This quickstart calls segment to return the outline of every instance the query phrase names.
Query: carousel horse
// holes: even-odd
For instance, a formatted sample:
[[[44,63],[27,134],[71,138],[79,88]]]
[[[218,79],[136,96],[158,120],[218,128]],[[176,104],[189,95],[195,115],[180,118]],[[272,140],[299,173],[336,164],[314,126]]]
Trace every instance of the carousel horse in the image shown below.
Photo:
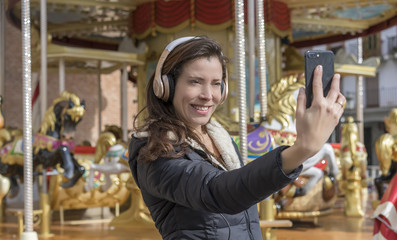
[[[10,180],[8,178],[1,175],[0,176],[0,208],[2,205],[2,201],[3,199],[7,194],[10,188]]]
[[[19,129],[7,127],[5,127],[4,122],[4,118],[2,110],[2,98],[0,95],[0,146],[3,146],[5,143],[10,141],[16,137],[21,137],[23,136],[23,132]],[[0,204],[1,206],[2,199],[7,193],[9,197],[12,198],[17,195],[18,191],[18,182],[16,176],[5,177],[1,175],[0,176]]]
[[[345,194],[345,213],[347,216],[358,217],[364,216],[364,209],[363,202],[364,192],[367,186],[367,178],[366,174],[367,170],[367,153],[364,144],[359,141],[358,129],[353,117],[348,116],[342,130],[342,135],[340,149],[340,158],[342,174],[341,179],[342,187],[341,187]]]
[[[122,133],[120,128],[111,124],[110,126],[106,126],[104,132],[101,133],[97,141],[94,159],[94,163],[91,163],[87,169],[89,169],[88,174],[87,181],[84,187],[86,192],[93,192],[97,189],[99,189],[103,192],[110,191],[109,189],[115,183],[124,181],[117,176],[128,173],[129,177],[124,186],[129,190],[131,197],[131,203],[128,209],[117,216],[111,221],[110,226],[115,227],[136,227],[143,228],[141,227],[155,228],[154,223],[144,202],[139,189],[130,173],[130,169],[128,165],[128,155],[127,146],[122,141]],[[113,195],[117,195],[117,192],[113,190]],[[113,180],[111,177],[113,174]]]
[[[94,159],[94,163],[91,164],[89,168],[89,173],[85,190],[90,192],[94,187],[94,177],[99,178],[104,177],[104,183],[101,187],[102,192],[106,192],[110,188],[113,182],[110,175],[114,174],[118,174],[130,171],[127,161],[122,158],[122,157],[126,150],[126,145],[122,143],[121,136],[121,129],[120,129],[112,125],[105,127],[105,131],[101,133],[98,139],[96,146],[96,150]]]
[[[121,208],[126,208],[129,204],[128,200],[130,195],[129,189],[127,185],[132,177],[129,168],[125,168],[128,161],[121,159],[120,155],[127,149],[122,141],[122,133],[120,127],[110,126],[107,125],[104,130],[99,136],[95,148],[95,152],[91,152],[92,146],[82,146],[76,149],[76,156],[78,163],[85,167],[85,172],[72,188],[64,188],[61,186],[62,180],[61,176],[52,176],[50,181],[51,197],[51,209],[63,211],[65,210],[109,207],[114,209],[117,216]]]
[[[380,200],[384,193],[384,183],[388,183],[392,179],[395,174],[397,167],[397,108],[395,108],[390,111],[389,116],[384,119],[386,129],[388,133],[381,135],[376,142],[375,147],[376,152],[380,167],[381,175],[374,180],[376,188],[378,192],[378,199]]]
[[[56,167],[59,163],[63,171],[63,177],[68,180],[63,182],[62,187],[67,188],[72,187],[82,175],[85,170],[76,160],[73,153],[75,146],[73,140],[76,127],[81,120],[85,112],[85,106],[84,101],[80,102],[80,100],[75,94],[64,91],[59,97],[54,100],[52,105],[48,109],[45,114],[38,133],[34,134],[33,151],[33,170],[36,171],[39,165],[44,169]],[[23,167],[24,163],[23,142],[22,136],[13,134],[10,130],[4,129],[4,131],[0,131],[1,146],[0,153],[1,160],[0,163],[0,173],[4,176],[17,176],[23,180]]]

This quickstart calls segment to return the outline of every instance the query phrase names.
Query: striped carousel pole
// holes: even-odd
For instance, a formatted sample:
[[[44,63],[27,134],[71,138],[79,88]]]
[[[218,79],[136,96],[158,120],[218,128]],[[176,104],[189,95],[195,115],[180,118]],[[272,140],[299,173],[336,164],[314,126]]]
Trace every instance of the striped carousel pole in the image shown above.
[[[265,121],[267,110],[267,105],[266,72],[266,54],[265,39],[264,6],[264,0],[257,0],[256,3],[257,38],[258,40],[258,75],[260,87],[260,105],[261,109],[260,114],[261,121]],[[260,220],[270,221],[274,221],[274,200],[270,197],[260,202],[259,207],[259,214]],[[273,236],[275,236],[274,231],[271,227],[263,227],[262,230],[262,235],[263,239],[272,239]]]
[[[0,96],[4,97],[5,89],[4,91],[5,77],[5,19],[6,21],[5,14],[5,1],[1,0],[0,3]]]
[[[248,0],[247,3],[248,12],[247,10],[248,30],[248,49],[249,71],[248,77],[249,81],[249,93],[248,97],[249,107],[249,121],[254,123],[255,119],[254,120],[255,112],[255,97],[256,99],[255,92],[255,49],[255,0]]]
[[[240,145],[240,152],[243,159],[246,164],[247,162],[247,129],[246,112],[247,114],[246,105],[246,84],[245,61],[245,49],[244,12],[244,0],[235,0],[235,17],[236,39],[236,71],[237,79],[239,80],[238,84],[239,100],[239,123]]]
[[[40,117],[41,121],[44,117],[45,112],[47,108],[47,44],[47,0],[40,0],[40,30],[41,52],[41,67],[40,86],[40,104],[41,110]],[[47,237],[54,236],[50,232],[50,226],[51,214],[50,201],[47,180],[47,168],[42,168],[41,183],[42,184],[40,194],[40,206],[42,213],[40,228],[40,236]]]
[[[30,13],[30,0],[23,0],[22,3],[21,13],[22,19],[22,47],[23,81],[23,100],[24,146],[24,202],[25,224],[25,230],[21,235],[21,240],[37,240],[38,238],[37,233],[33,231],[33,168],[32,163],[33,159],[32,152],[32,112],[31,73],[31,35],[30,28],[31,30]]]
[[[264,0],[257,0],[256,3],[257,38],[258,46],[257,44],[258,50],[258,75],[260,87],[260,108],[261,106],[260,113],[261,121],[265,120],[267,112],[267,88],[266,67],[267,69],[266,62],[266,52],[265,25],[264,4]]]

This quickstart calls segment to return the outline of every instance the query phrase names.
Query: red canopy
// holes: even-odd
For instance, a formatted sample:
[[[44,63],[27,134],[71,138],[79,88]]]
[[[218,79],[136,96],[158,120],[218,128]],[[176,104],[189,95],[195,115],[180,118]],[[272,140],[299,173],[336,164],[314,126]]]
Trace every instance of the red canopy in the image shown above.
[[[226,0],[219,0],[215,1],[209,0],[189,0],[173,1],[159,0],[157,1],[140,5],[131,13],[131,33],[137,38],[143,39],[151,33],[154,35],[158,32],[171,33],[176,32],[189,25],[194,28],[196,26],[206,30],[221,30],[234,25],[234,1]],[[285,3],[273,0],[264,0],[265,21],[269,23],[273,30],[280,35],[286,35],[290,33],[291,28],[290,11]]]

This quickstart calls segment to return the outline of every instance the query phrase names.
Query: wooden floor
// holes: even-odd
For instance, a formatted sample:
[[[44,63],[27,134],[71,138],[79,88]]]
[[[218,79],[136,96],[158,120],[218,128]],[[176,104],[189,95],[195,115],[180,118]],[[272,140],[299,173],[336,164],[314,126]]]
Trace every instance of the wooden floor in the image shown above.
[[[316,222],[314,219],[307,219],[299,221],[293,221],[293,227],[289,228],[280,228],[276,229],[276,236],[278,240],[316,240],[320,239],[333,240],[355,240],[372,239],[373,221],[371,218],[372,209],[369,203],[366,208],[366,214],[364,218],[348,218],[343,215],[343,198],[337,200],[334,211],[330,215],[319,217]],[[128,228],[130,229],[110,229],[108,222],[105,221],[94,223],[75,225],[67,224],[61,226],[56,218],[51,226],[51,232],[55,235],[51,237],[46,237],[40,236],[39,228],[35,229],[39,236],[40,240],[44,239],[61,240],[95,240],[99,239],[114,240],[157,240],[161,239],[160,235],[154,230]],[[17,234],[17,228],[16,219],[8,219],[4,222],[0,224],[0,240],[6,240],[21,239]],[[370,196],[368,202],[372,201]]]

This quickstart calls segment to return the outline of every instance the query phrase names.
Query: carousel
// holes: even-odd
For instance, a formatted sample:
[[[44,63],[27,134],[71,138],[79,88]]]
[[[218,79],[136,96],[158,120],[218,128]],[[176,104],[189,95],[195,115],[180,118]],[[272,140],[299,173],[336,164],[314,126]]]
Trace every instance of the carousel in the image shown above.
[[[229,97],[213,117],[225,127],[239,146],[241,154],[247,163],[281,145],[292,145],[296,139],[295,116],[297,91],[305,85],[303,52],[316,46],[331,46],[335,43],[357,38],[357,55],[349,54],[342,48],[333,49],[335,56],[335,72],[354,78],[357,91],[353,116],[346,116],[327,144],[304,164],[302,174],[292,183],[258,204],[263,239],[397,239],[396,189],[397,135],[397,107],[384,116],[387,130],[374,144],[379,164],[379,173],[369,179],[367,167],[367,151],[364,142],[363,84],[366,77],[376,77],[381,58],[376,56],[364,58],[363,41],[367,36],[397,25],[397,0],[345,1],[273,0],[221,0],[217,1],[197,0],[83,0],[79,1],[61,0],[1,0],[0,79],[0,239],[64,239],[161,239],[129,170],[127,150],[129,133],[133,130],[132,119],[144,105],[146,82],[155,69],[159,56],[167,43],[179,37],[206,35],[219,41],[229,59]]]

